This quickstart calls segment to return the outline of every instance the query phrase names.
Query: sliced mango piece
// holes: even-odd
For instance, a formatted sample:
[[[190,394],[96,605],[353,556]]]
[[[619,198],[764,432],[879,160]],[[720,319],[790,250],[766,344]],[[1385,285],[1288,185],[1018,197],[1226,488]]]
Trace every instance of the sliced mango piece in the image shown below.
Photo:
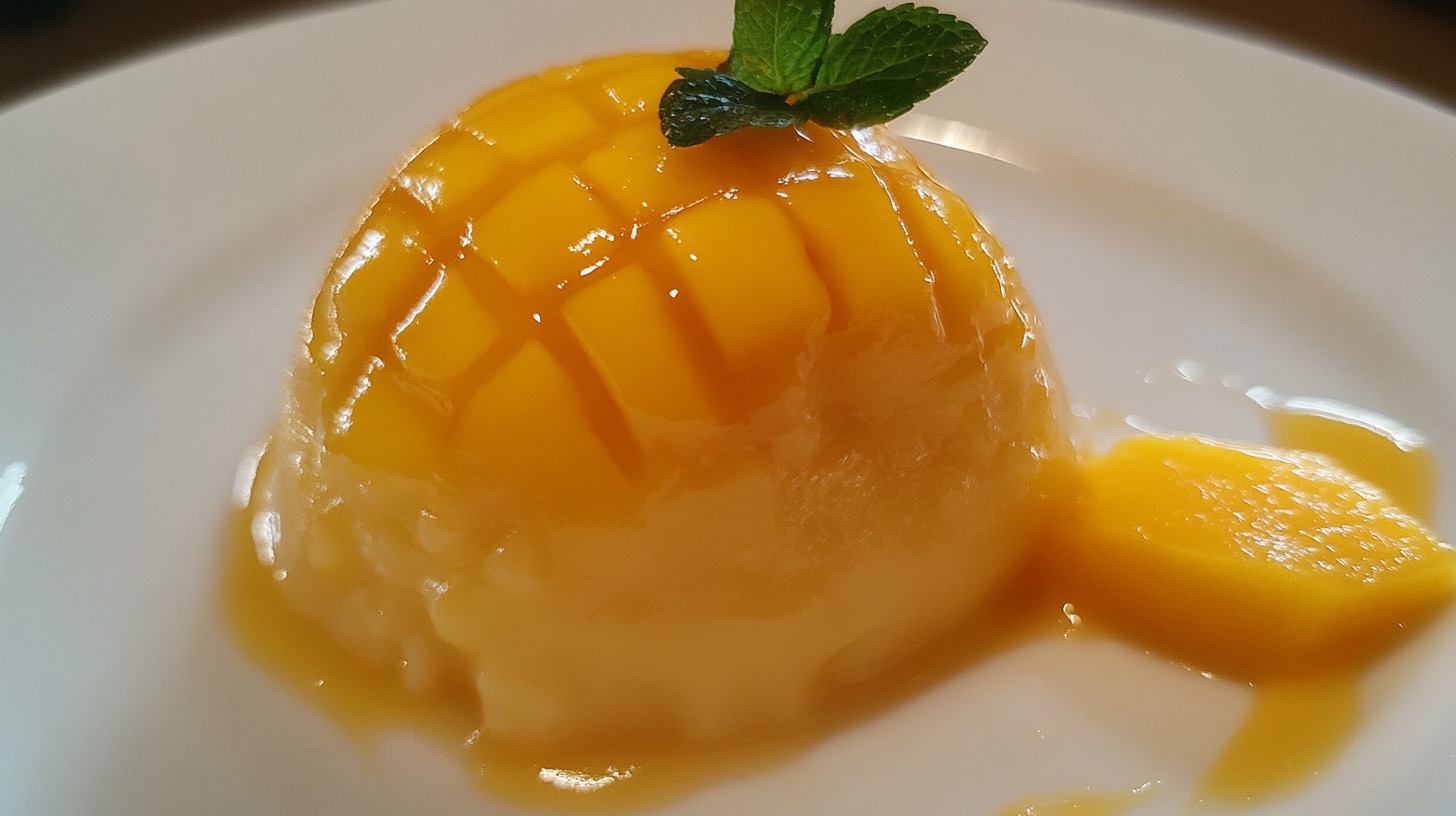
[[[1456,591],[1456,554],[1378,490],[1318,455],[1215,441],[1199,437],[1146,436],[1125,440],[1086,466],[1086,489],[1048,555],[1051,568],[1063,577],[1084,619],[1109,624],[1199,666],[1254,677],[1354,664],[1365,660],[1411,625],[1432,615]]]
[[[1336,400],[1310,397],[1279,397],[1263,392],[1256,397],[1262,408],[1269,432],[1276,443],[1284,447],[1325,453],[1355,474],[1380,486],[1401,507],[1419,519],[1428,521],[1433,516],[1436,502],[1437,462],[1429,442],[1420,433],[1392,418]]]

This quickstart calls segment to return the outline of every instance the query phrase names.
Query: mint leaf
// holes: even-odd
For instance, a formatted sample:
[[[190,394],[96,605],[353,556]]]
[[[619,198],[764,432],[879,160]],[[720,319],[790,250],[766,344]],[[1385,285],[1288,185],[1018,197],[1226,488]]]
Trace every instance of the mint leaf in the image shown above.
[[[838,35],[830,34],[834,0],[735,0],[734,42],[727,61],[715,71],[679,67],[680,78],[669,85],[658,108],[661,127],[670,145],[686,147],[744,127],[787,127],[811,120],[829,127],[844,128],[883,123],[909,110],[968,67],[985,47],[986,41],[972,25],[935,9],[910,3],[873,11]]]
[[[745,127],[787,127],[807,121],[807,112],[790,105],[780,96],[755,90],[737,79],[715,71],[691,68],[677,68],[682,78],[670,83],[659,106],[659,117],[662,130],[669,143],[676,147],[692,146]]]
[[[882,123],[899,116],[940,88],[965,69],[985,47],[986,41],[972,25],[935,9],[907,3],[896,7],[874,10],[829,41],[815,84],[798,106],[807,110],[815,121],[830,127],[849,127]]]
[[[830,38],[834,0],[737,0],[729,64],[733,76],[756,90],[786,96],[808,89],[814,83],[816,70]]]

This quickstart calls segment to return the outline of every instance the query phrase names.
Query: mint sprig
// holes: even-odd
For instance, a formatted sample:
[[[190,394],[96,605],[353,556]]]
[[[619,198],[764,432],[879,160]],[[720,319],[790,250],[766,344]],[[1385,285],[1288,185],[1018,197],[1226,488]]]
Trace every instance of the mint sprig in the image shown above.
[[[670,144],[684,148],[745,127],[788,127],[811,120],[830,127],[845,128],[883,123],[905,112],[965,70],[983,50],[987,42],[971,24],[932,8],[909,3],[873,11],[836,36],[830,34],[834,0],[736,0],[733,44],[728,61],[717,70],[679,68],[681,78],[669,85],[658,108],[662,129]]]

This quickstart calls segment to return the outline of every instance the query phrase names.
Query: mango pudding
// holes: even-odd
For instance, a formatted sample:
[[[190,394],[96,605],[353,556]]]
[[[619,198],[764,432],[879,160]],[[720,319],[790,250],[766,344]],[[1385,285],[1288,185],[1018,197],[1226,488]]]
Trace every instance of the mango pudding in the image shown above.
[[[829,703],[911,672],[936,641],[978,643],[1009,617],[993,598],[1056,602],[1196,667],[1258,682],[1326,672],[1342,677],[1341,699],[1358,700],[1350,672],[1448,602],[1456,588],[1456,555],[1381,491],[1317,455],[1187,437],[1136,437],[1079,464],[1036,312],[995,237],[882,126],[965,68],[986,43],[970,25],[925,7],[881,9],[831,36],[828,2],[740,2],[733,51],[613,56],[543,72],[486,94],[441,127],[387,179],[328,270],[294,360],[281,413],[251,473],[247,574],[287,614],[252,617],[314,633],[425,700],[468,700],[470,745],[557,757],[624,743],[710,750],[834,722]],[[1234,790],[1248,752],[1225,757],[1216,790]],[[603,786],[632,775],[606,764]]]
[[[391,177],[328,273],[291,376],[285,408],[259,464],[250,509],[257,552],[287,603],[373,664],[394,666],[414,689],[466,684],[478,692],[482,728],[495,739],[525,742],[601,739],[644,730],[711,742],[802,719],[833,686],[870,677],[972,612],[1023,555],[1073,464],[1059,400],[1035,315],[1002,251],[961,201],[940,185],[882,128],[840,132],[809,123],[782,130],[743,130],[686,150],[668,146],[656,120],[657,101],[679,66],[714,66],[722,55],[697,53],[606,58],[524,79],[474,102]]]

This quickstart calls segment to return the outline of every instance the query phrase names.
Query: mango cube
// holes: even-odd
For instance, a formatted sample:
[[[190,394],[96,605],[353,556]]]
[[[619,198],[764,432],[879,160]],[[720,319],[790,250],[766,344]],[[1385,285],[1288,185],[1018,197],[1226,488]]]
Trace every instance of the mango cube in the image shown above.
[[[716,345],[725,359],[731,377],[740,387],[777,394],[794,374],[793,368],[808,336],[829,317],[829,301],[825,286],[813,269],[801,240],[784,216],[770,201],[746,197],[705,204],[672,218],[663,234],[662,250],[700,310]]]
[[[571,167],[556,162],[512,188],[505,196],[472,225],[471,245],[480,256],[492,263],[498,273],[523,296],[538,295],[562,286],[597,266],[615,239],[613,217],[575,177]]]
[[[461,412],[455,438],[462,454],[476,461],[489,480],[532,495],[587,502],[598,492],[615,490],[620,476],[613,459],[591,427],[587,410],[568,374],[539,342],[527,341],[468,401]]]
[[[549,85],[530,83],[513,94],[507,93],[487,97],[464,112],[459,119],[459,130],[475,134],[488,144],[495,146],[502,156],[514,163],[525,162],[555,155],[599,130],[599,123],[587,109],[568,95],[551,89]]]
[[[407,371],[423,379],[444,380],[462,373],[488,350],[500,333],[499,323],[471,293],[459,271],[443,269],[434,284],[393,332],[393,344]]]
[[[704,382],[693,354],[677,338],[678,331],[668,304],[676,294],[651,279],[643,268],[634,264],[576,294],[562,305],[563,316],[581,341],[623,408],[640,421],[653,417],[670,420],[713,420],[717,414],[712,388]],[[621,315],[633,315],[631,320],[623,321]]]
[[[451,131],[443,134],[411,160],[397,177],[399,186],[432,212],[442,216],[451,216],[463,211],[475,196],[491,189],[491,183],[505,165],[499,154],[475,134],[459,131]]]
[[[906,306],[926,300],[932,279],[907,236],[906,227],[882,183],[872,172],[863,171],[852,174],[833,174],[810,184],[791,185],[784,195],[790,212],[802,229],[810,252],[819,258],[834,291],[837,319],[847,324],[868,324],[873,314],[916,315],[917,311]],[[845,235],[858,236],[854,242],[844,240]]]

